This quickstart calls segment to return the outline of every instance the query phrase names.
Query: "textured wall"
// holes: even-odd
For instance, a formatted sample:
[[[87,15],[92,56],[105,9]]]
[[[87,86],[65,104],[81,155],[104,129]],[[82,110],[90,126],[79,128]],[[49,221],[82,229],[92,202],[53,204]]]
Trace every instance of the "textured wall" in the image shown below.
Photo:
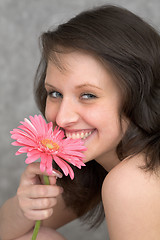
[[[62,22],[84,9],[106,3],[116,4],[127,8],[143,17],[155,27],[160,29],[160,17],[159,13],[160,5],[160,0],[112,0],[108,1],[102,0],[0,0],[0,138],[0,204],[13,195],[16,191],[21,173],[25,167],[24,160],[24,156],[16,157],[14,155],[16,148],[10,145],[11,141],[9,131],[16,127],[19,121],[28,116],[38,112],[33,99],[32,90],[33,79],[39,59],[38,38],[41,32],[52,26]],[[84,228],[78,227],[78,221],[73,222],[60,230],[63,233],[71,240],[76,238],[77,240],[83,238],[84,240],[93,239],[106,239],[105,230],[105,225],[101,226],[100,230],[93,232],[87,232]]]

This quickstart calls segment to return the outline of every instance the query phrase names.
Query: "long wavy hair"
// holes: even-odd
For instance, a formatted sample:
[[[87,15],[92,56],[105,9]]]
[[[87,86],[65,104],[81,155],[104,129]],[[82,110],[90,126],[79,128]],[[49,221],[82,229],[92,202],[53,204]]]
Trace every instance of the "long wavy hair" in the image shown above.
[[[139,17],[127,10],[119,7],[109,5],[105,5],[79,14],[67,22],[58,26],[56,29],[51,29],[40,36],[40,44],[42,56],[35,78],[35,86],[34,90],[36,103],[44,116],[45,112],[46,98],[47,96],[44,85],[48,60],[52,60],[59,68],[61,65],[56,53],[62,53],[72,50],[84,51],[90,54],[94,54],[116,77],[116,81],[122,92],[121,116],[125,116],[129,121],[129,126],[124,136],[117,147],[117,154],[120,160],[133,155],[143,152],[146,154],[146,162],[145,169],[152,171],[156,170],[160,164],[160,38],[157,31]],[[72,208],[77,214],[77,216],[83,216],[83,220],[85,220],[92,226],[98,226],[104,218],[104,214],[103,207],[101,203],[101,189],[103,181],[107,173],[95,160],[87,163],[87,166],[81,170],[74,169],[75,173],[75,180],[71,181],[67,176],[58,181],[65,188],[64,199],[67,206]]]

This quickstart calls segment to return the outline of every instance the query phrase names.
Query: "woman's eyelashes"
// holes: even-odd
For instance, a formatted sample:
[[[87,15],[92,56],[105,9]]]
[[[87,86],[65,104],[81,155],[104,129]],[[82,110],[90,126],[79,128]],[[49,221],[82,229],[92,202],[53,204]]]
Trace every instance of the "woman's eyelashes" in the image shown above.
[[[56,91],[49,91],[48,94],[49,97],[57,99],[58,98],[63,98],[63,96],[60,92]]]
[[[83,101],[84,99],[84,101],[87,100],[91,100],[96,98],[98,97],[94,94],[85,92],[86,93],[81,93],[78,95],[77,96],[79,99]],[[56,99],[62,98],[61,99],[63,98],[63,94],[59,93],[61,92],[55,91],[47,91],[47,95],[51,98]]]
[[[94,94],[90,93],[82,93],[80,97],[80,98],[84,100],[88,100],[97,98]]]

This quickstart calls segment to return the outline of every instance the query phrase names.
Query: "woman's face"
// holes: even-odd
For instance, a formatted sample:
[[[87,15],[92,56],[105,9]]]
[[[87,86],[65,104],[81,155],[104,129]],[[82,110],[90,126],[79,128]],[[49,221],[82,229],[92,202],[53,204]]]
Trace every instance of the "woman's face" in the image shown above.
[[[72,138],[80,138],[84,141],[84,145],[88,148],[85,154],[86,157],[85,162],[95,159],[98,162],[108,171],[119,162],[115,152],[117,146],[123,135],[122,129],[125,129],[125,124],[121,124],[119,115],[121,99],[119,90],[115,83],[113,77],[104,67],[101,63],[92,56],[77,51],[59,55],[63,66],[66,69],[60,69],[52,62],[48,62],[47,72],[45,82],[45,87],[48,94],[46,102],[46,108],[45,113],[47,121],[52,121],[54,125],[57,125],[64,129],[66,136]]]

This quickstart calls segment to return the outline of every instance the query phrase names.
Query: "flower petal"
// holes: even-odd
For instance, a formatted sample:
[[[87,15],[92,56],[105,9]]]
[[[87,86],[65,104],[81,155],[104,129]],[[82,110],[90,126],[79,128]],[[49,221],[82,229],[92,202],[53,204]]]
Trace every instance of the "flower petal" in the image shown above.
[[[30,129],[36,136],[38,133],[36,129],[30,121],[26,118],[25,117],[24,122],[21,121],[20,123],[25,127],[28,129]]]
[[[35,161],[40,158],[40,154],[36,154],[31,156],[27,158],[26,157],[25,163],[29,164]]]
[[[29,147],[22,147],[16,152],[16,156],[17,155],[24,153],[27,153],[31,151],[33,149]]]
[[[69,174],[72,180],[74,177],[74,173],[72,169],[69,165],[70,164],[68,164],[64,161],[58,157],[56,156],[54,156],[54,159],[57,164],[62,170],[66,176]]]
[[[32,138],[35,138],[37,135],[37,133],[32,131],[32,130],[26,127],[26,126],[21,125],[17,127],[20,128],[16,130],[19,130],[20,129],[24,131],[29,134]]]
[[[21,144],[20,144],[16,141],[11,143],[13,146],[21,146]]]
[[[47,155],[46,164],[46,168],[47,172],[49,175],[52,174],[52,156],[51,155]]]
[[[41,161],[44,165],[46,163],[47,159],[47,154],[45,153],[41,153]]]
[[[21,143],[21,146],[28,146],[37,147],[37,145],[34,141],[30,140],[23,138],[25,139],[17,139],[17,141],[20,145]]]
[[[40,168],[41,172],[44,172],[46,168],[44,163],[43,165],[42,161],[40,164]]]
[[[83,162],[82,158],[81,158],[74,156],[65,154],[60,152],[61,153],[56,154],[61,158],[62,158],[73,165],[79,168],[81,168],[81,166],[85,166],[85,164]]]
[[[31,116],[29,117],[33,126],[34,126],[39,135],[43,135],[41,136],[45,135],[45,124],[46,124],[44,119],[43,119],[41,115],[36,115],[33,117]]]
[[[29,157],[34,155],[37,154],[41,155],[40,151],[38,149],[34,149],[32,148],[31,150],[27,152],[27,156]]]

